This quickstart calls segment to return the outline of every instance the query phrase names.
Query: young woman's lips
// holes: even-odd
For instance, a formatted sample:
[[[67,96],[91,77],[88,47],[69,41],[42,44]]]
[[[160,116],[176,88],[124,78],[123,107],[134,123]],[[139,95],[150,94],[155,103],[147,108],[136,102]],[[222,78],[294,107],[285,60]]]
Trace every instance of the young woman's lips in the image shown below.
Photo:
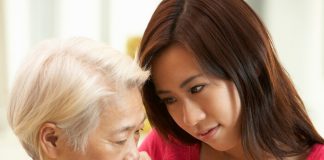
[[[219,125],[216,126],[210,129],[209,130],[198,134],[198,137],[199,139],[205,141],[203,140],[207,140],[214,136],[214,135],[217,131],[219,127]]]

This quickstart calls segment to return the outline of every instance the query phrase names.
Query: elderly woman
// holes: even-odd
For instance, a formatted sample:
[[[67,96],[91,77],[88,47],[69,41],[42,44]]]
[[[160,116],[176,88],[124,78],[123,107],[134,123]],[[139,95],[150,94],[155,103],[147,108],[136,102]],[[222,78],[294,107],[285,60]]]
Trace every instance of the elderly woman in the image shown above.
[[[57,159],[62,160],[93,160],[150,159],[143,154],[138,153],[137,144],[139,137],[139,132],[143,126],[143,122],[145,118],[145,112],[142,103],[139,89],[148,76],[147,72],[142,71],[132,59],[126,55],[115,51],[103,44],[83,38],[75,38],[65,41],[48,41],[41,44],[21,67],[13,87],[9,106],[8,117],[10,125],[29,155],[35,160]]]

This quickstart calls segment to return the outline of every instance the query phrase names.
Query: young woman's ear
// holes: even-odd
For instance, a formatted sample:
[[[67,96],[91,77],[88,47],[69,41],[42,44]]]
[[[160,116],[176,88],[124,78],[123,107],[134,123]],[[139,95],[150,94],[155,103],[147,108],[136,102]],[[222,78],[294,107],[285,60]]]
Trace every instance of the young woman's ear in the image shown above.
[[[57,144],[59,136],[59,128],[53,123],[45,123],[41,126],[39,134],[39,140],[41,149],[44,155],[45,156],[49,158],[57,158],[58,156],[58,149]]]

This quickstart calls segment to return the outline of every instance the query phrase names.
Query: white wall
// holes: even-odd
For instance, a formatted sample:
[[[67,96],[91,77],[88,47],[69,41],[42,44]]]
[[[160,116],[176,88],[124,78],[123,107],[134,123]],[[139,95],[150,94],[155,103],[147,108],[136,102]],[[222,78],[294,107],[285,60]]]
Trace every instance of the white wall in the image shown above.
[[[1,28],[0,29],[0,113],[1,111],[2,106],[4,106],[8,91],[6,81],[7,81],[6,76],[7,72],[6,67],[6,57],[4,53],[5,51],[5,40],[4,36],[5,32],[4,27],[3,27]],[[0,0],[0,26],[5,26],[4,25],[4,12],[3,10],[4,6],[3,1]],[[1,123],[0,125],[0,132],[1,130]],[[0,120],[1,122],[1,118]]]
[[[6,50],[5,54],[0,54],[0,58],[5,59],[6,63],[1,62],[0,66],[6,64],[6,65],[0,72],[0,76],[5,76],[7,77],[0,77],[0,97],[5,98],[1,94],[6,92],[1,89],[1,84],[5,89],[12,85],[14,75],[22,59],[35,44],[39,41],[46,38],[56,37],[85,36],[94,39],[107,42],[117,49],[126,52],[125,45],[128,37],[133,36],[141,36],[155,8],[161,0],[1,0],[0,3],[5,1],[5,13],[4,36],[0,28],[0,49],[3,49],[1,45],[5,45]],[[307,106],[307,109],[316,127],[324,137],[324,99],[324,51],[323,47],[324,41],[324,8],[324,4],[323,0],[247,0],[251,3],[260,8],[256,9],[264,20],[269,29],[274,41],[280,59],[290,74]],[[16,138],[6,125],[5,112],[0,100],[0,151],[1,159],[7,159],[24,160],[29,159]],[[2,72],[6,67],[8,75]],[[2,21],[0,16],[0,27]],[[1,41],[5,39],[5,43]]]
[[[116,48],[125,52],[126,51],[125,46],[128,37],[133,36],[141,36],[150,18],[158,4],[161,0],[111,0],[110,7],[110,13],[111,17],[110,22],[110,26],[109,30],[110,30],[111,37],[109,41],[112,46]]]
[[[0,8],[2,3],[5,2],[5,10],[3,10],[5,16],[5,20],[0,17],[0,25],[2,21],[5,25],[4,36],[0,28],[0,52],[3,44],[6,49],[6,54],[0,53],[0,58],[5,58],[0,60],[1,64],[0,76],[5,76],[0,78],[0,151],[1,159],[28,160],[30,159],[24,151],[19,142],[7,125],[6,118],[6,111],[2,99],[6,98],[8,93],[3,91],[2,86],[8,90],[12,85],[16,71],[20,64],[22,59],[25,57],[35,44],[44,39],[53,38],[67,38],[73,36],[85,36],[100,41],[105,41],[111,44],[115,48],[122,51],[126,51],[125,47],[125,43],[128,37],[134,35],[139,36],[143,33],[150,16],[160,0],[66,0],[4,0],[0,2]],[[8,75],[2,73],[3,69]],[[2,63],[3,60],[7,63]],[[2,42],[4,39],[6,43]]]
[[[23,57],[30,48],[30,21],[29,17],[30,13],[28,9],[30,4],[25,0],[6,0],[5,3],[5,26],[6,32],[5,30],[6,36],[5,34],[6,42],[6,51],[8,75],[9,88],[12,84],[13,78],[16,71]]]
[[[277,49],[279,57],[281,61],[289,73],[306,105],[311,118],[319,132],[324,136],[324,115],[324,57],[323,42],[324,35],[323,31],[324,27],[324,4],[323,0],[266,0],[264,6],[264,19],[273,38],[275,46]]]
[[[101,20],[100,0],[60,0],[58,7],[58,30],[58,36],[61,37],[66,38],[74,36],[82,36],[89,37],[96,40],[100,40],[101,35],[100,28]]]

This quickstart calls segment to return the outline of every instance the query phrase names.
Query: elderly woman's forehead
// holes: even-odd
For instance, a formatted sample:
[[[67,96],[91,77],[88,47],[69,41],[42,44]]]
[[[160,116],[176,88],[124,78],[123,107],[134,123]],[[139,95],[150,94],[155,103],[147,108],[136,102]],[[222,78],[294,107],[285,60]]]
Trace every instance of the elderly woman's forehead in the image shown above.
[[[128,112],[131,110],[136,109],[140,109],[142,105],[143,106],[140,93],[138,89],[136,88],[132,88],[134,89],[125,89],[121,91],[116,91],[115,94],[114,94],[107,99],[108,102],[105,107],[109,110],[114,110],[120,112]]]
[[[128,99],[132,99],[131,96],[127,96],[129,97],[121,98],[118,100],[116,100],[120,103],[115,103],[115,105],[106,106],[104,110],[101,115],[101,125],[108,127],[106,130],[109,131],[113,130],[122,126],[135,126],[139,124],[145,116],[145,112],[144,107],[140,100],[136,100],[136,101],[132,100],[128,100]]]

